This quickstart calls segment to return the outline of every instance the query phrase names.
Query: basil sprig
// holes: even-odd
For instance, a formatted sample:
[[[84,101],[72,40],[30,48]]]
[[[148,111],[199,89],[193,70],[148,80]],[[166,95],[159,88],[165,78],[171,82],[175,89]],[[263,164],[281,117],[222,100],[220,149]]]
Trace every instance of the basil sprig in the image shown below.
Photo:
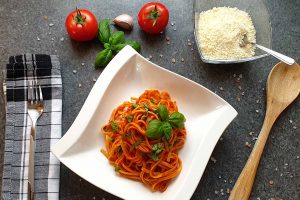
[[[169,140],[171,136],[172,132],[172,128],[183,128],[184,126],[185,118],[183,114],[179,112],[175,112],[173,113],[169,116],[166,106],[162,105],[160,105],[157,111],[159,116],[161,120],[155,119],[149,122],[149,124],[146,130],[146,134],[148,138],[153,139],[158,139],[162,137],[166,140]]]
[[[109,63],[113,56],[113,54],[116,54],[123,49],[126,45],[130,45],[132,47],[137,51],[140,51],[141,47],[141,46],[137,41],[131,40],[126,41],[125,39],[125,35],[123,31],[118,31],[111,33],[110,24],[110,20],[108,19],[104,19],[100,21],[98,28],[98,37],[100,41],[103,45],[105,49],[101,51],[97,54],[95,62],[95,68],[97,69],[103,67],[104,67]]]

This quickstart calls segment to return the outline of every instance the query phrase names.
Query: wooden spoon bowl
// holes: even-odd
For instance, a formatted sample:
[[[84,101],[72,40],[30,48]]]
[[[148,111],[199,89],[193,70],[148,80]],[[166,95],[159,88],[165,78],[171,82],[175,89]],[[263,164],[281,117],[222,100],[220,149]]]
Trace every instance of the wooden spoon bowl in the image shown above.
[[[246,164],[241,173],[232,190],[230,195],[229,200],[245,200],[249,199],[257,170],[262,153],[270,131],[275,121],[283,110],[289,105],[296,99],[300,92],[300,67],[296,62],[292,65],[288,65],[284,63],[280,62],[274,66],[270,73],[268,77],[267,84],[267,102],[266,113],[263,125],[260,133],[253,149]]]

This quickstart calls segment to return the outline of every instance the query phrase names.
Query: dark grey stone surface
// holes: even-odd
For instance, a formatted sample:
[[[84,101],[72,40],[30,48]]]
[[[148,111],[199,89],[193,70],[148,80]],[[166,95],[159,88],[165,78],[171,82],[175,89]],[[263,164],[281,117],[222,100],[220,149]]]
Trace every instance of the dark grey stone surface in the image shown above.
[[[72,42],[68,37],[64,25],[66,15],[76,7],[89,9],[95,13],[98,19],[108,17],[112,19],[123,12],[134,16],[134,30],[125,36],[139,41],[143,44],[141,54],[146,57],[153,56],[152,62],[195,81],[216,92],[233,106],[238,111],[239,115],[229,126],[218,143],[212,155],[218,162],[209,162],[192,199],[227,199],[226,188],[232,188],[252,149],[245,147],[245,142],[249,142],[253,146],[255,141],[251,139],[259,133],[263,120],[265,108],[265,85],[268,74],[271,69],[278,61],[271,57],[248,63],[224,66],[206,65],[201,62],[194,43],[193,27],[192,0],[162,1],[170,10],[170,22],[177,22],[173,27],[169,24],[164,34],[156,36],[148,36],[139,29],[136,18],[139,8],[147,1],[143,0],[139,1],[121,0],[123,1],[98,0],[88,1],[63,1],[29,0],[25,1],[11,0],[1,0],[0,9],[0,60],[2,70],[9,56],[26,52],[37,53],[55,54],[59,55],[62,68],[63,88],[63,132],[67,131],[78,113],[94,83],[92,78],[100,76],[101,70],[95,70],[93,66],[95,55],[103,48],[98,41],[83,43]],[[277,199],[300,199],[300,97],[282,114],[275,124],[265,149],[258,171],[252,194],[251,199],[269,199],[273,197]],[[272,45],[274,49],[295,58],[299,63],[300,59],[299,43],[300,39],[300,0],[267,0],[267,5],[271,14],[273,40]],[[60,198],[65,200],[88,199],[119,199],[83,180],[63,165],[61,169]],[[3,96],[1,96],[0,129],[0,150],[3,152],[4,127],[5,119]],[[170,45],[165,39],[166,35],[170,37]],[[171,61],[172,57],[178,60],[174,65]],[[235,81],[241,75],[240,85]],[[188,40],[192,40],[192,46],[188,46]],[[2,163],[3,153],[0,153],[0,158]],[[268,184],[270,180],[274,181],[273,185]],[[49,23],[53,23],[55,25],[50,28]],[[73,74],[72,70],[77,70],[77,74]],[[253,136],[249,136],[249,132],[254,132]],[[163,53],[162,59],[158,56]],[[83,87],[78,87],[79,82]],[[81,63],[86,63],[82,67]],[[241,90],[237,87],[241,85]],[[181,62],[182,57],[185,61]]]

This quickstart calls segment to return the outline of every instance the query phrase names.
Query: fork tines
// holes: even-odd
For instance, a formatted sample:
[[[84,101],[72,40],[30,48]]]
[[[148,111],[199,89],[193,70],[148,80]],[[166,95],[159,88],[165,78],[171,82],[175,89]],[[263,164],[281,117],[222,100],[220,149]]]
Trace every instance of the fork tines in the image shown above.
[[[43,101],[43,97],[41,87],[40,85],[37,85],[37,80],[29,80],[28,83],[28,93],[27,98],[29,102],[34,103],[32,102],[36,103],[40,101]]]

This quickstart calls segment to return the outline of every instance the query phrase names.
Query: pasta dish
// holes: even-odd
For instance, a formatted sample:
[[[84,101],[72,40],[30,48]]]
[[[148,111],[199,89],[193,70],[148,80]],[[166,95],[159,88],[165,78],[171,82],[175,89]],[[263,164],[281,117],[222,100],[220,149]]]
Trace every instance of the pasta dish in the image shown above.
[[[102,127],[102,132],[105,138],[105,147],[100,150],[106,157],[117,173],[122,176],[131,179],[139,181],[148,187],[153,191],[157,191],[164,192],[173,179],[178,176],[182,168],[182,162],[179,157],[178,152],[184,145],[186,137],[186,130],[184,126],[185,118],[183,114],[179,112],[176,102],[171,100],[170,96],[167,92],[155,90],[146,90],[139,98],[131,97],[130,101],[126,101],[113,110],[108,123]]]

